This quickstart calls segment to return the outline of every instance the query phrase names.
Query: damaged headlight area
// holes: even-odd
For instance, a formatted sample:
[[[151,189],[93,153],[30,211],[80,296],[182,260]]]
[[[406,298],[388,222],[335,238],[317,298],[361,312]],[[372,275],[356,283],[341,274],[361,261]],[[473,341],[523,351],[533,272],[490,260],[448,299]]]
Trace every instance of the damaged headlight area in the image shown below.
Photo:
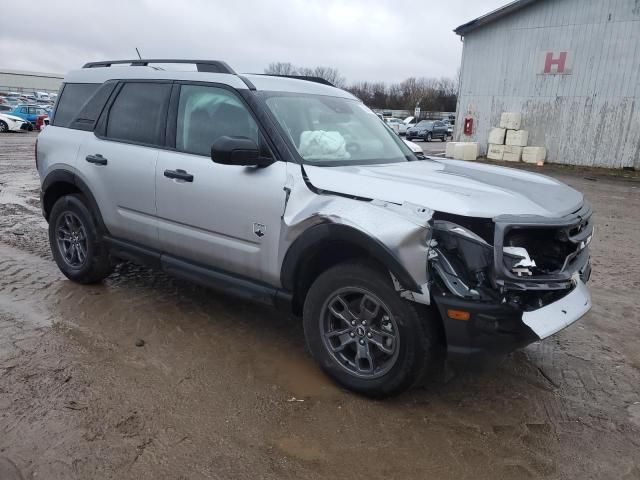
[[[492,220],[450,216],[436,213],[433,222],[433,232],[429,254],[430,280],[440,286],[442,290],[462,299],[484,301],[511,305],[525,311],[540,308],[561,298],[574,288],[578,278],[587,283],[590,275],[589,245],[593,237],[590,206],[586,203],[580,211],[559,219],[523,217],[500,217]]]
[[[447,220],[435,220],[433,226],[433,238],[431,242],[430,259],[429,263],[446,288],[459,297],[478,300],[483,299],[496,299],[497,293],[491,280],[494,257],[493,253],[494,247],[478,234],[465,227]],[[492,226],[487,225],[483,230]]]

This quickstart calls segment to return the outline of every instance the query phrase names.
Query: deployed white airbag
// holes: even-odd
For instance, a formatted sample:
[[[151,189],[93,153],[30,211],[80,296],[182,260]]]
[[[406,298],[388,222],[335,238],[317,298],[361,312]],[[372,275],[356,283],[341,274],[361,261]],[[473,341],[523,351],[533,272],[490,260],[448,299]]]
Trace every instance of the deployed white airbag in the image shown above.
[[[333,131],[328,131],[319,130],[315,131],[303,131],[301,134],[299,152],[303,158],[313,160],[347,160],[352,157],[346,149],[346,142],[343,136],[339,132]]]

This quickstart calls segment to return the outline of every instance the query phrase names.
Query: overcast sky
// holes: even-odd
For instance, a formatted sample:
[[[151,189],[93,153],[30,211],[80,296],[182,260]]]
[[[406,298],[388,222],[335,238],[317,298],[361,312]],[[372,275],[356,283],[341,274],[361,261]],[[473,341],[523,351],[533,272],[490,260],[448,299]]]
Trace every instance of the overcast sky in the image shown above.
[[[143,57],[224,59],[238,72],[261,73],[270,62],[282,61],[309,67],[321,65],[338,68],[348,81],[365,80],[399,81],[411,76],[454,77],[458,68],[462,47],[459,37],[452,32],[455,27],[505,4],[509,0],[447,0],[439,2],[431,0],[281,0],[277,1],[245,0],[52,0],[41,2],[17,1],[3,9],[3,19],[0,31],[0,68],[63,73],[88,61],[136,57],[134,47],[139,47]]]

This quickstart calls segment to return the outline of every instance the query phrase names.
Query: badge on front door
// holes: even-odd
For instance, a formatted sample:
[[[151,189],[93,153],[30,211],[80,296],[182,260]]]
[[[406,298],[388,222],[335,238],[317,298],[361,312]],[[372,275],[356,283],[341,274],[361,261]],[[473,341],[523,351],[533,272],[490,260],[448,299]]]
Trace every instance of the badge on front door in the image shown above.
[[[254,222],[253,225],[253,231],[255,235],[259,238],[263,237],[265,235],[266,231],[266,226],[263,224]]]

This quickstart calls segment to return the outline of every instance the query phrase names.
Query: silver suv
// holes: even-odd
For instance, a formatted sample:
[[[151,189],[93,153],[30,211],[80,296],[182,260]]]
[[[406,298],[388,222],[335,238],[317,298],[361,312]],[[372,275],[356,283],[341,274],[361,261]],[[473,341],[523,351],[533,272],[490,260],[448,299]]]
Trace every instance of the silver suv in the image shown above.
[[[592,237],[591,209],[582,194],[551,178],[518,170],[417,155],[369,109],[350,94],[318,79],[236,74],[226,63],[217,61],[132,60],[91,63],[66,75],[51,124],[39,136],[36,162],[41,179],[43,213],[49,224],[49,239],[54,259],[66,277],[83,284],[102,281],[122,259],[149,265],[209,287],[290,311],[302,317],[307,346],[324,371],[343,386],[371,397],[399,393],[424,378],[445,354],[449,360],[474,358],[485,353],[504,353],[551,335],[583,316],[592,307],[586,283],[590,273],[588,245]],[[166,69],[168,64],[193,64],[191,72]]]

